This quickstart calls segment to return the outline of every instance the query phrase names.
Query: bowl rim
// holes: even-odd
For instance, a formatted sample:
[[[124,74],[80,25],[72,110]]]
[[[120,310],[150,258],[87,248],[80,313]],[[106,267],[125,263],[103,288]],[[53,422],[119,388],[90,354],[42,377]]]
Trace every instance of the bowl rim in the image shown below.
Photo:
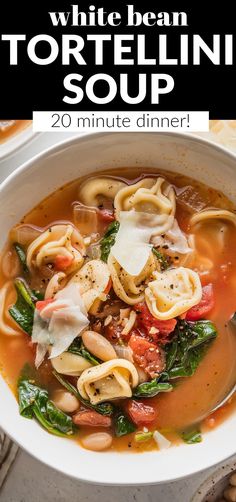
[[[236,459],[234,455],[228,459],[227,464],[221,465],[214,471],[209,475],[207,477],[200,485],[197,489],[192,497],[190,502],[202,502],[210,490],[220,481],[224,478],[236,471]]]
[[[98,480],[91,479],[91,473],[86,477],[83,475],[73,473],[68,469],[63,466],[55,465],[52,460],[34,451],[28,445],[26,446],[19,436],[14,433],[11,423],[1,423],[1,413],[0,416],[0,425],[7,435],[25,451],[39,461],[63,474],[86,483],[97,485],[110,486],[138,486],[153,485],[163,483],[171,482],[182,479],[201,472],[208,468],[216,466],[220,462],[224,461],[234,455],[236,451],[235,449],[224,453],[223,456],[218,456],[214,462],[202,458],[202,465],[200,465],[192,471],[190,466],[186,466],[184,472],[176,477],[170,475],[162,480],[157,480],[154,471],[151,478],[140,481],[133,480],[129,482],[120,480],[116,481],[104,479]],[[117,136],[123,133],[118,132],[96,132],[65,139],[60,142],[48,147],[25,162],[8,175],[0,184],[0,196],[3,190],[10,185],[13,179],[16,178],[23,173],[37,161],[46,159],[49,155],[58,153],[66,148],[69,148],[78,143],[85,141],[90,141],[98,137]],[[128,132],[129,135],[134,134],[167,136],[177,141],[180,139],[192,142],[204,146],[209,147],[214,151],[222,154],[231,161],[236,161],[236,153],[229,151],[226,147],[214,143],[214,141],[203,138],[199,136],[187,133],[163,132]],[[10,393],[11,391],[2,376],[2,378]],[[137,455],[136,453],[132,454],[128,453],[132,462],[132,455]]]
[[[85,133],[71,138],[67,138],[54,144],[49,146],[32,157],[13,170],[0,184],[0,193],[11,181],[14,177],[28,169],[32,164],[39,160],[44,159],[49,155],[58,153],[61,149],[68,148],[78,142],[85,140],[89,140],[96,137],[111,136],[111,135],[116,136],[123,134],[125,132],[96,132],[92,133]],[[140,134],[145,135],[149,135],[168,136],[175,139],[180,138],[210,147],[211,147],[216,151],[223,154],[231,160],[236,160],[236,152],[231,151],[223,145],[215,143],[212,139],[207,139],[192,133],[170,132],[139,132],[125,131],[126,135]],[[38,135],[42,133],[34,133]],[[0,157],[0,161],[4,158]]]
[[[18,132],[17,132],[8,139],[0,144],[0,162],[4,161],[6,160],[17,152],[22,148],[30,143],[35,139],[43,133],[33,131],[33,125],[31,122]]]

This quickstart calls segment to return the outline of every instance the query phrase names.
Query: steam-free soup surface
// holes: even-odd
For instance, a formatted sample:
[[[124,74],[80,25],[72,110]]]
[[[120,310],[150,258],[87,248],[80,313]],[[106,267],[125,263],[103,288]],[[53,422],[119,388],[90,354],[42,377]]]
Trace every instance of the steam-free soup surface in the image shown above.
[[[115,171],[106,171],[104,176],[110,176],[129,185],[134,184],[146,177],[157,178],[160,174],[174,186],[176,201],[176,211],[175,216],[182,231],[192,243],[190,236],[194,235],[194,246],[197,246],[196,258],[189,268],[196,270],[199,275],[202,287],[211,284],[214,292],[214,305],[205,318],[213,322],[217,330],[217,336],[209,345],[203,358],[192,376],[173,380],[174,390],[167,393],[161,393],[156,396],[138,401],[155,409],[155,421],[145,424],[137,425],[136,432],[113,439],[112,448],[119,449],[128,448],[132,451],[140,451],[155,448],[157,443],[152,439],[141,442],[135,441],[135,434],[141,430],[149,431],[158,430],[172,441],[179,441],[180,433],[190,427],[202,427],[202,431],[208,428],[208,424],[215,425],[233,409],[233,400],[223,411],[209,417],[211,411],[224,397],[235,382],[236,370],[235,360],[236,346],[236,338],[233,325],[229,321],[235,312],[236,302],[236,225],[230,221],[209,219],[203,224],[191,226],[190,221],[193,215],[211,208],[227,209],[234,214],[232,203],[222,194],[193,180],[180,175],[134,168]],[[0,366],[2,374],[13,391],[17,396],[17,382],[23,366],[27,363],[34,366],[36,344],[32,344],[30,336],[22,331],[7,313],[8,307],[14,303],[15,295],[14,287],[10,287],[5,300],[5,310],[2,316],[4,324],[16,331],[17,335],[0,333]],[[83,178],[61,188],[39,204],[21,220],[20,225],[29,225],[29,235],[36,237],[45,229],[64,222],[75,223],[75,203],[80,202],[78,198],[79,188],[88,178]],[[2,254],[1,287],[9,281],[22,274],[17,255],[12,245],[22,233],[13,229],[10,233],[8,242]],[[57,379],[53,376],[51,362],[46,357],[37,370],[39,384],[48,390],[50,398],[55,395],[55,391],[62,388]],[[33,290],[37,290],[44,294],[52,275],[50,268],[43,273],[34,268],[25,277]],[[80,442],[91,433],[108,431],[110,435],[110,428],[86,426],[81,426],[76,436]],[[111,288],[107,301],[100,305],[97,319],[96,314],[90,317],[93,328],[106,318],[100,318],[99,314],[104,308],[105,304],[110,304],[119,299]],[[98,245],[110,222],[102,216],[100,221]],[[127,399],[118,400],[114,402],[127,412]],[[178,260],[182,259],[177,254],[171,257],[173,266],[178,266]],[[105,210],[111,215],[113,210],[112,204],[105,202]],[[107,338],[108,326],[99,331]],[[69,376],[69,381],[75,385],[78,378]],[[169,254],[169,250],[164,247],[160,252]],[[26,243],[22,242],[25,252],[28,244],[26,236]],[[103,177],[105,173],[98,173],[97,177]],[[104,211],[104,205],[97,209]],[[189,267],[187,263],[181,266]],[[131,305],[125,307],[133,309]],[[125,308],[124,301],[121,307]]]

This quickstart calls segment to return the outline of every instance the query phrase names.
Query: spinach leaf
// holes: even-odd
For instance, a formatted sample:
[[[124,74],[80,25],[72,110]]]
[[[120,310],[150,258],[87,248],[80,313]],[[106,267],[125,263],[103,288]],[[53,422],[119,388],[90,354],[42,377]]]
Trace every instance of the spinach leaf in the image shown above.
[[[55,377],[61,384],[63,386],[70,392],[76,396],[82,404],[83,404],[87,407],[96,411],[102,415],[109,416],[113,415],[115,408],[111,403],[107,402],[100,403],[96,405],[91,405],[90,401],[86,400],[82,397],[78,391],[71,383],[66,380],[58,373],[54,370],[53,369],[53,374]]]
[[[69,347],[67,351],[76,355],[78,355],[82,357],[90,362],[94,365],[98,365],[102,362],[101,361],[91,354],[84,346],[82,342],[81,338],[77,337],[72,343]]]
[[[17,293],[17,300],[14,306],[9,308],[9,312],[11,316],[20,327],[25,332],[30,335],[32,334],[33,321],[34,317],[35,303],[38,299],[36,295],[30,289],[26,282],[22,278],[17,278],[14,283]]]
[[[29,270],[27,266],[26,259],[26,255],[24,250],[22,246],[18,243],[14,243],[13,246],[16,252],[18,257],[24,273],[27,274],[29,273]]]
[[[192,429],[187,431],[186,431],[181,434],[181,437],[185,443],[189,444],[193,444],[200,443],[202,440],[201,432],[197,429]]]
[[[105,262],[107,262],[108,258],[111,248],[115,243],[116,234],[117,234],[120,225],[118,221],[113,221],[108,227],[107,231],[106,232],[100,242],[101,252],[101,260]]]
[[[47,415],[51,424],[62,432],[66,434],[71,430],[71,417],[63,412],[55,406],[53,402],[50,400],[48,400],[46,406]]]
[[[129,434],[135,431],[136,427],[133,422],[130,421],[128,417],[124,414],[122,410],[120,410],[115,414],[114,419],[115,436],[120,437]]]
[[[148,440],[153,438],[153,432],[150,431],[146,432],[140,431],[142,432],[137,432],[135,435],[135,441],[140,442],[144,442]]]
[[[68,381],[63,378],[60,374],[55,371],[57,370],[53,370],[52,372],[54,376],[61,384],[64,388],[65,388],[71,393],[77,397],[78,397],[78,393],[79,394],[76,388]]]
[[[60,410],[55,406],[53,402],[49,400],[48,392],[46,390],[39,387],[31,380],[20,379],[18,383],[19,409],[20,413],[23,417],[32,419],[34,417],[38,420],[41,425],[49,432],[55,435],[62,436],[67,436],[73,434],[74,428],[71,417]]]
[[[165,255],[159,251],[155,248],[153,246],[152,251],[154,255],[155,255],[159,262],[160,263],[161,271],[164,271],[169,268],[171,263],[171,259],[170,257]]]
[[[44,294],[38,290],[32,290],[32,293],[34,297],[34,300],[35,302],[44,300]]]
[[[169,392],[173,390],[173,386],[169,383],[165,382],[158,383],[158,378],[157,380],[156,378],[149,382],[145,382],[140,384],[135,388],[133,392],[133,396],[136,398],[147,398],[156,396],[158,393],[163,392]]]
[[[188,377],[193,375],[209,347],[211,341],[218,335],[215,326],[211,321],[205,320],[190,322],[179,320],[174,331],[173,340],[166,348],[166,370],[161,377],[161,381],[181,377]]]
[[[173,367],[175,361],[177,356],[178,347],[178,343],[177,339],[174,339],[170,345],[166,354],[166,372]]]
[[[20,415],[26,418],[32,418],[33,416],[33,410],[32,406],[39,393],[39,388],[35,385],[33,384],[33,380],[25,380],[21,379],[18,384],[19,407]],[[41,396],[45,391],[41,390]]]

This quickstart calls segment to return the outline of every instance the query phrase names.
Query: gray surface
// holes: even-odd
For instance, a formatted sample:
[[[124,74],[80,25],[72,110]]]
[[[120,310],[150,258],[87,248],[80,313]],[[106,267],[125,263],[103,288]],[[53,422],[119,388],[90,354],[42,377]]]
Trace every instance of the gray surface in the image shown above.
[[[20,451],[8,477],[0,493],[0,502],[64,502],[68,501],[77,502],[190,502],[193,494],[200,484],[211,471],[207,471],[200,475],[196,475],[184,480],[164,485],[132,488],[126,487],[105,487],[89,485],[72,480],[43,465],[22,451]]]
[[[70,479],[45,466],[22,451],[19,452],[15,461],[0,492],[0,502],[64,502],[68,501],[77,502],[175,502],[190,502],[195,491],[214,469],[209,470],[187,479],[176,482],[163,485],[144,487],[131,488],[109,487],[98,487],[84,484]],[[32,141],[30,145],[23,147],[20,151],[4,161],[0,162],[0,182],[11,172],[25,161],[46,147],[67,138],[76,135],[71,133],[49,133],[47,134],[42,134]]]

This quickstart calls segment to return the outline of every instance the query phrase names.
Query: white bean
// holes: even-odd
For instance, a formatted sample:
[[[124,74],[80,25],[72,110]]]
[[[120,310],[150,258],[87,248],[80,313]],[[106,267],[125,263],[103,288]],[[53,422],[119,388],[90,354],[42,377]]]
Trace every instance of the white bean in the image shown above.
[[[101,451],[107,449],[111,446],[112,442],[112,435],[106,432],[97,432],[99,433],[94,433],[89,435],[82,438],[81,442],[84,448],[94,451]]]
[[[15,277],[15,276],[20,274],[20,265],[19,260],[17,256],[13,251],[9,250],[3,255],[1,262],[1,266],[4,276],[9,279]]]
[[[117,355],[112,345],[105,337],[98,333],[94,331],[85,331],[82,335],[82,339],[85,346],[91,353],[103,361],[108,361],[117,358]]]
[[[52,399],[55,405],[62,411],[66,413],[71,413],[79,409],[80,404],[77,398],[73,395],[70,392],[61,390],[58,390],[54,392],[53,399]]]
[[[229,488],[224,491],[224,496],[226,500],[227,501],[232,502],[236,502],[236,487],[234,486],[233,486]]]
[[[233,474],[232,474],[229,481],[230,485],[235,486],[236,486],[236,473],[235,473]]]

